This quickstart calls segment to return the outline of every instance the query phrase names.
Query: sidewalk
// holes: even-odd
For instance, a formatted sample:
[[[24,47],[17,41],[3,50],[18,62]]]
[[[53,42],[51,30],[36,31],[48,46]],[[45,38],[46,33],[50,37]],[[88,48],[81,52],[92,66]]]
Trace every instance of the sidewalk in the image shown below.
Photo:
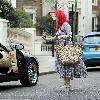
[[[38,61],[39,61],[39,71],[40,75],[48,74],[56,72],[55,71],[55,58],[51,56],[36,56]]]

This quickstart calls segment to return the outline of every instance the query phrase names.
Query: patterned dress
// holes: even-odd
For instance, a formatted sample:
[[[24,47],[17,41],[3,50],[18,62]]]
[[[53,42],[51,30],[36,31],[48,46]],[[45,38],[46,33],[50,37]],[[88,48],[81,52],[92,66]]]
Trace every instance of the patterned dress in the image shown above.
[[[82,61],[78,64],[74,65],[74,67],[70,66],[66,67],[66,70],[63,65],[58,62],[57,56],[56,54],[55,61],[56,71],[59,73],[62,78],[64,78],[64,76],[69,77],[71,79],[73,79],[73,77],[76,78],[81,78],[82,76],[84,77],[88,76],[87,75],[86,67],[83,61],[81,60]],[[66,22],[64,23],[63,24],[59,30],[54,34],[57,35],[67,35],[67,38],[65,39],[60,39],[55,41],[55,44],[60,45],[72,44],[72,38],[71,40],[72,37],[71,26]]]

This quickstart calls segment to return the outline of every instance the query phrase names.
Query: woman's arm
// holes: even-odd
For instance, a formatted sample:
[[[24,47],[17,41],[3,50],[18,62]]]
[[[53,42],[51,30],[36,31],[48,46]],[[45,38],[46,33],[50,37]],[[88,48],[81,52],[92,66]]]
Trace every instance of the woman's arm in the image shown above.
[[[67,34],[68,35],[70,36],[68,37],[72,37],[71,27],[66,21],[64,24],[64,28]]]
[[[59,38],[57,39],[65,39],[70,36],[68,35],[61,35],[57,37]]]
[[[58,39],[66,39],[67,37],[72,37],[71,26],[67,22],[63,24],[63,26],[61,27],[61,29],[58,30],[55,34],[56,34],[54,37],[51,36],[51,37],[46,37],[44,38],[46,41],[54,41]],[[62,30],[61,30],[63,28],[65,30],[65,32],[62,32]],[[60,36],[59,33],[62,33]],[[64,33],[64,34],[63,33]],[[65,34],[66,33],[66,34]]]
[[[65,39],[69,37],[72,37],[71,26],[66,22],[62,24],[64,25],[60,26],[62,27],[54,34],[58,35],[58,39]]]
[[[53,36],[49,37],[43,36],[42,38],[47,41],[52,41],[56,40],[58,36],[51,37]]]
[[[58,35],[60,36],[48,37],[43,38],[47,41],[53,41],[61,39],[65,39],[70,35]]]
[[[46,37],[46,40],[49,41],[53,41],[57,39],[57,36],[51,37],[53,36],[49,37]]]

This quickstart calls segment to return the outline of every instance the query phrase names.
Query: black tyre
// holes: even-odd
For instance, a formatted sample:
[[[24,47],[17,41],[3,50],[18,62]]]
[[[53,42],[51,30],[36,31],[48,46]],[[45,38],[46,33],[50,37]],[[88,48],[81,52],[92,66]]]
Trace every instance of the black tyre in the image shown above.
[[[38,72],[39,74],[38,69],[38,67],[34,60],[32,58],[30,61],[29,59],[27,66],[23,67],[25,69],[22,69],[22,76],[20,80],[20,83],[24,86],[35,86],[36,85],[38,81],[38,75],[39,77]]]

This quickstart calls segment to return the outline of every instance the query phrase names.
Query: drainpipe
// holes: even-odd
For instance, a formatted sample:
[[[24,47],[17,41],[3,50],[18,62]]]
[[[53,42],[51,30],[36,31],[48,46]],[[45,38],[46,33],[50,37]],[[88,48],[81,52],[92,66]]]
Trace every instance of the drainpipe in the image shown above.
[[[52,57],[54,57],[54,40],[52,43]],[[57,10],[57,5],[58,1],[56,0],[55,5],[55,10]],[[54,32],[53,31],[52,36],[54,36]]]
[[[72,33],[72,40],[74,44],[75,41],[75,36],[76,28],[75,30],[76,26],[75,28],[76,24],[76,16],[77,4],[77,0],[75,0],[75,10],[74,14],[73,18],[74,16],[73,23],[73,33],[72,31],[73,35]]]

